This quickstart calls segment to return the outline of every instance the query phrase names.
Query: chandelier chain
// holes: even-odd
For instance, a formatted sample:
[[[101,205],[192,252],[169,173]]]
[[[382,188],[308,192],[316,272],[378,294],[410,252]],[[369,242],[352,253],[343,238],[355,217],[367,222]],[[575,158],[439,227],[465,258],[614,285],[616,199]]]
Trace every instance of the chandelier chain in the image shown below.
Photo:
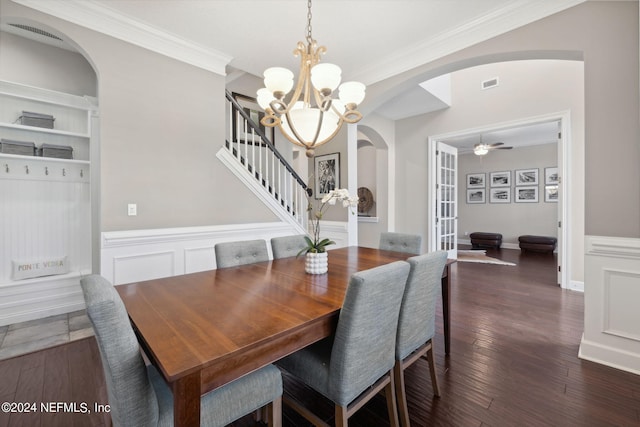
[[[308,0],[308,6],[307,21],[308,19],[307,28],[307,34],[306,38],[308,43],[311,44],[312,40],[312,23],[311,25],[312,17],[312,11],[311,13],[312,1]]]

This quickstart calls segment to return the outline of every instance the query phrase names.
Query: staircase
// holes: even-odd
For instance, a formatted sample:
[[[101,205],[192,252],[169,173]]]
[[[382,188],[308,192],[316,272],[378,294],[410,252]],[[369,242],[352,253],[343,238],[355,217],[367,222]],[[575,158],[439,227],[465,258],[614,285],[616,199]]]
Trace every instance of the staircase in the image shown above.
[[[307,197],[311,192],[303,180],[276,149],[273,144],[259,127],[249,116],[228,91],[226,92],[227,108],[228,132],[224,147],[218,151],[217,156],[267,207],[283,221],[292,225],[299,234],[307,233],[307,225],[308,219],[307,210],[308,202]]]

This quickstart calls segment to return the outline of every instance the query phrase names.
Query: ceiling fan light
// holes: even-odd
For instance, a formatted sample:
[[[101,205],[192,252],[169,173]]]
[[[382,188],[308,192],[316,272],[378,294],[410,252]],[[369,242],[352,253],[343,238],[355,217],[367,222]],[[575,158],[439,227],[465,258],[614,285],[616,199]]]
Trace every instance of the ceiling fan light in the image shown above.
[[[276,94],[281,94],[283,96],[290,92],[294,84],[294,75],[292,71],[282,67],[271,67],[264,71],[264,80],[265,86],[270,92],[278,97]]]
[[[484,144],[480,144],[474,147],[474,154],[480,156],[485,155],[487,154],[489,150],[487,146]]]
[[[337,65],[328,63],[321,63],[314,66],[311,70],[311,81],[314,87],[326,96],[336,89],[340,83],[341,79],[341,69]],[[323,92],[328,91],[328,94]]]

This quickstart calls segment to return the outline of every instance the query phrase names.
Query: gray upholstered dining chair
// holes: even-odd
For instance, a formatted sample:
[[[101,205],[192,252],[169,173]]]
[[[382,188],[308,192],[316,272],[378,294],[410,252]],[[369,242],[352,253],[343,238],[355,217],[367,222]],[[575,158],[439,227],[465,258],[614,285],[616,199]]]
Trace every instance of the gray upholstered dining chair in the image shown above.
[[[105,279],[97,274],[81,278],[81,284],[87,308],[87,313],[94,329],[105,375],[112,420],[114,426],[173,426],[173,396],[170,389],[153,366],[145,366],[136,337],[130,323],[126,309],[115,288]],[[201,426],[224,426],[264,406],[268,406],[270,416],[269,426],[281,426],[282,378],[281,373],[274,365],[269,365],[202,396],[201,405]]]
[[[292,235],[272,238],[271,242],[273,257],[275,259],[297,256],[301,251],[307,247],[307,244],[304,233],[299,235]]]
[[[335,403],[335,421],[337,426],[347,426],[347,419],[366,402],[384,388],[391,427],[398,424],[393,375],[394,357],[399,312],[410,265],[404,261],[398,261],[353,274],[350,279],[336,329],[335,335],[315,343],[284,358],[276,363],[280,368],[296,377]],[[289,396],[285,391],[283,401],[316,425],[326,425],[323,421]]]
[[[396,360],[394,368],[394,376],[401,426],[406,427],[410,426],[404,382],[404,370],[425,355],[428,361],[434,396],[440,396],[433,352],[433,344],[432,340],[435,335],[436,302],[440,298],[441,286],[441,279],[447,258],[447,251],[437,251],[409,258],[410,270],[399,315],[396,349]]]
[[[217,268],[224,268],[265,261],[269,260],[267,245],[265,240],[260,239],[252,240],[218,243],[214,247]]]
[[[416,255],[421,254],[421,236],[417,235],[392,232],[383,232],[380,236],[379,249],[394,251],[399,252],[404,252]]]

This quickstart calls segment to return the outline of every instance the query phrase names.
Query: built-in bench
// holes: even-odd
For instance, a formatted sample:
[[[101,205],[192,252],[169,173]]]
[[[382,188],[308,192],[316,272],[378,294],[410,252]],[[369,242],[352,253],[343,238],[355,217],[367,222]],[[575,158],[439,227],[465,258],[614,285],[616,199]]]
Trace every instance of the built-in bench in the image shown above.
[[[557,238],[548,236],[524,235],[518,238],[521,251],[548,252],[553,253],[556,247],[557,242]]]
[[[469,235],[473,249],[477,249],[482,247],[486,247],[500,249],[502,241],[502,236],[500,233],[484,232],[474,232]]]

